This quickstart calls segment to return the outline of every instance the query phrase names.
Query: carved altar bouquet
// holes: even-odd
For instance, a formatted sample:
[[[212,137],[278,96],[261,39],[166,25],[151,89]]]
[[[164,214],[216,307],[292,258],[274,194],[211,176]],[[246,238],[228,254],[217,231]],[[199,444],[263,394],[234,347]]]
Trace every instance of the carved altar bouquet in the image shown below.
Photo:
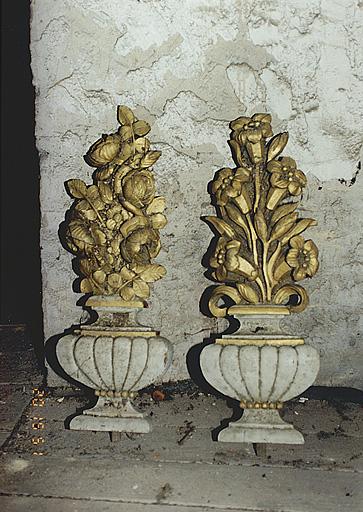
[[[232,131],[230,145],[237,168],[224,168],[216,173],[211,189],[218,216],[206,218],[217,231],[217,240],[210,262],[213,279],[220,283],[212,292],[209,302],[210,311],[216,318],[234,314],[240,322],[240,329],[231,336],[221,338],[204,349],[201,355],[201,364],[204,375],[214,387],[223,393],[239,400],[241,407],[247,409],[241,421],[233,423],[218,436],[221,441],[281,442],[302,443],[303,439],[300,433],[282,421],[275,410],[281,408],[282,402],[292,398],[306,389],[315,380],[319,367],[319,358],[315,349],[306,345],[303,339],[282,333],[279,321],[283,315],[302,311],[308,304],[307,292],[298,282],[307,277],[311,277],[318,271],[318,250],[313,241],[304,239],[302,234],[308,227],[316,224],[315,220],[300,218],[297,210],[300,196],[306,184],[306,177],[292,158],[281,155],[288,141],[288,133],[281,133],[273,137],[270,114],[255,114],[252,118],[240,117],[230,124]],[[231,300],[235,305],[228,308],[219,304],[221,299]]]
[[[166,272],[164,266],[152,262],[160,250],[159,230],[168,223],[164,214],[165,198],[156,195],[155,182],[151,168],[156,162],[162,153],[150,149],[150,142],[145,136],[150,130],[148,123],[137,119],[132,111],[126,106],[120,106],[117,112],[120,127],[116,133],[104,135],[92,145],[85,157],[86,162],[96,169],[93,178],[93,184],[89,185],[79,179],[72,179],[66,183],[69,194],[76,200],[66,217],[65,236],[65,245],[76,257],[76,266],[81,277],[80,291],[91,295],[85,303],[97,311],[98,317],[95,323],[81,326],[79,330],[61,339],[57,347],[57,354],[61,364],[70,377],[94,389],[99,398],[95,407],[74,418],[70,428],[79,429],[142,432],[148,432],[150,428],[148,421],[132,407],[130,400],[138,390],[150,384],[165,371],[170,363],[171,352],[169,343],[150,328],[138,325],[136,318],[137,311],[147,306],[145,300],[150,296],[150,284],[164,276]]]

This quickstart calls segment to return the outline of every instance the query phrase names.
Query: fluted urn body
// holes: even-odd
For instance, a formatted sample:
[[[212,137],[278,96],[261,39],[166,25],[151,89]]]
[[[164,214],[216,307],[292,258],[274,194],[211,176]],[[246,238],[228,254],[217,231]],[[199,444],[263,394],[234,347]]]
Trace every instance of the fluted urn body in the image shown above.
[[[297,396],[313,384],[319,370],[319,354],[313,347],[305,344],[304,339],[284,334],[279,321],[290,312],[287,307],[281,306],[244,306],[240,307],[234,306],[229,310],[240,321],[240,328],[235,334],[219,338],[215,343],[206,346],[202,351],[200,361],[203,374],[213,387],[225,395],[238,400],[244,412],[241,420],[230,424],[228,428],[220,432],[218,441],[237,441],[259,443],[267,442],[300,444],[304,442],[303,435],[281,419],[278,410],[282,408],[284,402]]]
[[[149,422],[142,413],[136,410],[132,404],[132,399],[137,395],[137,391],[151,384],[165,372],[171,361],[171,343],[150,328],[138,324],[135,314],[143,308],[143,303],[133,303],[127,304],[116,297],[92,297],[87,303],[98,312],[98,319],[94,324],[82,326],[79,330],[62,338],[56,348],[59,363],[71,378],[94,390],[99,399],[93,408],[84,411],[82,415],[74,417],[70,424],[70,429],[93,430],[103,430],[113,432],[126,432],[148,433],[151,428]]]

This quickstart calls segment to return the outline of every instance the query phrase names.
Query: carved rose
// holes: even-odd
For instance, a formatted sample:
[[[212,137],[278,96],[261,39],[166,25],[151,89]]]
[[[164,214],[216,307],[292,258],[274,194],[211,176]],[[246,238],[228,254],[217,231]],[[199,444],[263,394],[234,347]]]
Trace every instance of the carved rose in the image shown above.
[[[130,173],[124,178],[122,190],[124,199],[138,208],[142,208],[151,203],[155,196],[155,185],[154,178],[151,172],[147,170],[143,170]]]

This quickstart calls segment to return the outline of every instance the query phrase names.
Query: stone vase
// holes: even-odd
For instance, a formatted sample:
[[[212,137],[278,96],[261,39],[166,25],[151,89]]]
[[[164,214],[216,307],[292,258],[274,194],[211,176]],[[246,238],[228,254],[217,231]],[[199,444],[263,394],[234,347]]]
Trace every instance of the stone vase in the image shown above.
[[[168,340],[159,336],[157,332],[148,327],[142,326],[137,322],[137,314],[145,305],[141,302],[124,303],[119,297],[93,296],[85,303],[96,311],[98,318],[96,322],[90,325],[84,325],[77,330],[61,339],[57,344],[56,351],[59,362],[67,374],[73,379],[93,389],[98,399],[94,407],[73,418],[70,423],[70,429],[117,432],[149,433],[151,429],[150,421],[132,405],[132,401],[139,390],[151,384],[165,372],[171,363],[172,347]]]
[[[297,396],[313,384],[319,370],[319,355],[316,349],[304,343],[304,339],[286,334],[281,327],[281,320],[291,313],[289,308],[284,306],[255,305],[257,306],[231,306],[227,314],[234,315],[241,325],[233,335],[223,336],[204,348],[200,357],[201,368],[204,376],[213,387],[225,395],[239,401],[244,413],[240,420],[230,423],[228,427],[219,433],[218,440],[225,442],[276,443],[304,444],[303,435],[280,417],[279,411],[283,406],[284,402]]]

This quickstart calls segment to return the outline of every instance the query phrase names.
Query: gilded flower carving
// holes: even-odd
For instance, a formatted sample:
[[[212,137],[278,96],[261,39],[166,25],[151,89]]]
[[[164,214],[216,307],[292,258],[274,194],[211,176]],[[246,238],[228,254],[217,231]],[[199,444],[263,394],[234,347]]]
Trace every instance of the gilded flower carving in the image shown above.
[[[302,171],[298,170],[295,160],[289,157],[282,157],[280,161],[274,160],[268,163],[267,168],[271,175],[271,186],[282,189],[287,189],[290,194],[295,196],[301,194],[302,188],[306,186],[307,181],[305,175]]]
[[[160,250],[160,238],[157,230],[150,228],[142,228],[131,233],[121,244],[121,252],[124,258],[128,262],[144,263],[157,256]]]
[[[104,135],[91,146],[85,158],[86,162],[93,167],[97,167],[92,185],[88,185],[80,179],[69,180],[66,185],[68,192],[76,200],[65,221],[65,242],[69,250],[77,255],[78,261],[77,269],[82,277],[80,288],[83,293],[92,293],[98,295],[119,295],[126,301],[145,299],[150,295],[149,284],[165,275],[165,268],[150,261],[160,252],[160,241],[159,230],[165,226],[167,221],[163,212],[165,208],[165,198],[156,195],[154,178],[151,169],[160,156],[161,152],[150,150],[150,141],[144,137],[150,130],[149,124],[141,120],[137,120],[133,112],[126,106],[118,107],[117,115],[120,126],[116,134]]]
[[[318,250],[315,244],[312,240],[305,241],[302,236],[295,236],[290,241],[290,249],[287,254],[286,259],[289,266],[293,268],[293,276],[296,281],[299,281],[308,276],[311,277],[315,275],[319,267],[318,258]]]
[[[231,198],[236,198],[242,196],[243,202],[244,200],[246,212],[251,208],[251,204],[248,194],[243,186],[252,180],[251,168],[238,167],[235,171],[229,168],[225,168],[220,170],[212,184],[212,191],[215,195],[217,204],[220,206],[225,206]]]
[[[155,196],[155,185],[154,178],[151,172],[147,170],[138,170],[128,173],[123,181],[123,188],[122,186],[123,197],[130,203],[138,208],[142,208],[151,203]]]
[[[218,241],[215,251],[210,260],[211,267],[215,269],[214,276],[219,281],[225,281],[228,275],[228,272],[239,273],[251,280],[255,279],[257,275],[257,272],[253,266],[246,260],[240,257],[239,254],[242,243],[237,240],[228,240],[222,236]]]
[[[251,117],[240,117],[230,123],[232,131],[229,143],[236,169],[224,168],[216,173],[211,189],[217,207],[217,216],[209,216],[205,218],[214,228],[218,237],[214,253],[210,260],[214,278],[222,284],[214,289],[209,301],[210,310],[214,316],[225,316],[228,308],[220,306],[219,300],[227,295],[235,304],[287,304],[292,312],[302,311],[309,301],[306,290],[295,282],[314,275],[318,269],[318,249],[311,240],[305,241],[300,235],[308,228],[317,224],[314,219],[299,217],[297,196],[301,193],[307,182],[305,174],[297,168],[295,160],[286,156],[280,156],[288,141],[288,132],[283,132],[273,136],[270,114],[257,113]]]
[[[231,123],[231,129],[235,131],[235,138],[239,143],[244,145],[248,142],[254,144],[260,141],[264,138],[268,138],[273,134],[271,126],[271,116],[268,114],[263,114],[257,113],[250,118],[241,116]]]

